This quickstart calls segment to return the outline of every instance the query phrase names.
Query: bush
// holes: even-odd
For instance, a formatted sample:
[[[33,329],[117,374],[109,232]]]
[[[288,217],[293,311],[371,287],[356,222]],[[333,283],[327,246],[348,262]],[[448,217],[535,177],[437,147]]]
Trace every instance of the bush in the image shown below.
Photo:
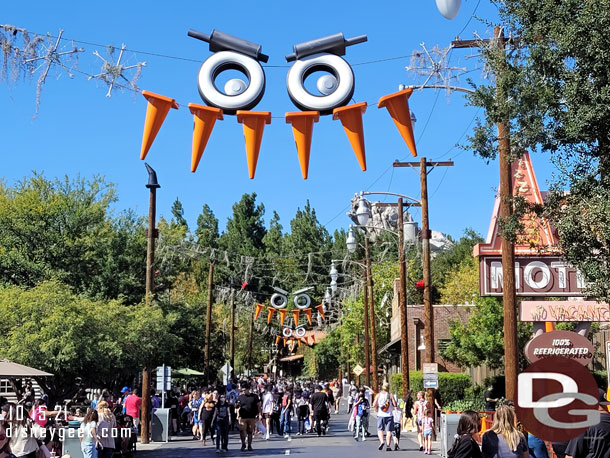
[[[470,375],[461,373],[439,372],[439,388],[444,405],[445,404],[464,399],[466,390],[472,387],[472,383]],[[410,371],[410,388],[415,393],[423,390],[423,375],[421,371]],[[393,393],[402,393],[402,374],[393,374],[390,381],[390,388]]]

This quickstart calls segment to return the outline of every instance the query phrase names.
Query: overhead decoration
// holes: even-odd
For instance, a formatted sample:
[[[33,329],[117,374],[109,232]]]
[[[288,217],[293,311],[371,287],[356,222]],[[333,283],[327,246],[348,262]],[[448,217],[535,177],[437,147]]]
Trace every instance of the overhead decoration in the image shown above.
[[[268,308],[267,324],[270,324],[274,314],[275,310],[274,308]]]
[[[220,108],[225,114],[234,115],[239,110],[249,110],[256,106],[263,97],[265,90],[265,74],[260,62],[267,62],[269,57],[262,53],[262,46],[214,29],[209,35],[191,29],[187,32],[189,36],[209,43],[209,51],[215,53],[204,61],[199,71],[197,80],[200,95],[204,102],[213,107]],[[218,89],[215,83],[219,75],[226,70],[237,70],[246,77],[247,83],[240,79],[229,80],[225,85],[223,93]]]
[[[274,287],[275,292],[271,297],[270,301],[273,308],[282,309],[286,307],[288,303],[287,297],[289,293],[281,288]]]
[[[148,101],[140,158],[144,160],[162,125],[170,109],[170,108],[177,109],[179,108],[177,103],[174,99],[147,91],[143,91],[142,94]]]
[[[459,12],[461,4],[461,0],[436,0],[436,4],[439,11],[445,18],[451,20],[455,18]]]
[[[287,310],[283,309],[282,309],[278,311],[280,319],[280,326],[283,326],[284,324],[287,313]]]
[[[92,53],[103,62],[100,73],[88,77],[88,80],[97,79],[105,82],[108,86],[108,90],[106,97],[111,97],[112,90],[116,87],[121,88],[126,83],[128,87],[137,90],[137,82],[142,72],[142,68],[146,66],[146,62],[139,62],[133,65],[126,65],[121,62],[127,45],[122,44],[116,64],[103,57],[96,51]],[[127,78],[124,72],[128,70],[133,70],[137,70],[131,79]],[[114,47],[109,47],[108,53],[112,59],[114,52]],[[118,85],[117,82],[124,83]]]
[[[195,172],[197,168],[202,156],[216,121],[223,119],[223,114],[221,109],[213,107],[209,107],[197,104],[189,103],[188,106],[190,111],[194,116],[194,122],[192,148],[192,153],[191,172]]]
[[[243,124],[249,175],[250,179],[254,179],[265,124],[271,124],[271,112],[265,112],[241,111],[237,111],[237,121]]]
[[[408,103],[408,100],[414,90],[408,88],[380,98],[378,104],[378,108],[386,108],[394,121],[403,139],[414,157],[417,156],[417,152],[415,142],[411,118],[411,114]]]
[[[293,133],[295,140],[300,165],[303,179],[307,179],[308,175],[310,154],[313,131],[313,124],[318,122],[320,114],[316,111],[306,111],[302,112],[298,112],[286,113],[285,118],[287,123],[292,124]]]
[[[259,317],[261,312],[264,308],[264,305],[262,304],[257,303],[256,305],[254,318],[255,320]]]
[[[333,120],[340,120],[348,137],[349,141],[361,167],[362,171],[366,171],[366,161],[363,126],[362,116],[365,112],[367,107],[367,103],[361,102],[344,107],[336,108],[333,112]]]

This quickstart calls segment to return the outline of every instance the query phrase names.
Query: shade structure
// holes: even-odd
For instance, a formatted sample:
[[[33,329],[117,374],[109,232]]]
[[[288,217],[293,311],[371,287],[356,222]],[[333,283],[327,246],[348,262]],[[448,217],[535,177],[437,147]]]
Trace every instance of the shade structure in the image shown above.
[[[48,377],[53,376],[53,374],[46,372],[10,361],[6,359],[2,359],[4,360],[0,360],[0,377],[9,378],[34,377]]]
[[[176,374],[184,376],[202,376],[206,375],[202,372],[193,369],[187,368],[182,369],[172,370],[172,374]]]

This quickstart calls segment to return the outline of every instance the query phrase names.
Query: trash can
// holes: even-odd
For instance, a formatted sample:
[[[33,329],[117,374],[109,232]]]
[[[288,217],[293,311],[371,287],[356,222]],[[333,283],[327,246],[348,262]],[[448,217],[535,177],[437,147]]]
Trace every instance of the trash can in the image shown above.
[[[79,425],[70,425],[72,426],[65,427],[61,433],[59,433],[61,438],[63,433],[62,450],[63,450],[62,455],[69,454],[71,458],[83,458],[83,454],[81,448],[80,438],[78,437]]]
[[[461,414],[449,414],[442,412],[441,415],[440,450],[441,458],[447,458],[447,453],[453,442],[454,437],[457,432],[457,427]]]
[[[151,422],[151,438],[153,442],[168,442],[170,437],[169,430],[170,432],[170,409],[166,408],[158,408],[152,413]]]

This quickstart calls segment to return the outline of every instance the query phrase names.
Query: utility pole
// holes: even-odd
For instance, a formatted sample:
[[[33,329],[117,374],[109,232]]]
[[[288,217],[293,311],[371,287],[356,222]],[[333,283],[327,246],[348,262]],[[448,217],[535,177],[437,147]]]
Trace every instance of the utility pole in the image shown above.
[[[230,306],[231,310],[230,321],[231,330],[230,331],[230,364],[232,368],[230,376],[232,377],[234,376],[234,372],[235,364],[234,366],[235,348],[235,306],[234,291],[233,286],[231,286],[230,301]]]
[[[250,319],[249,329],[248,350],[248,357],[247,361],[248,365],[248,375],[250,375],[252,370],[252,361],[253,343],[254,321],[254,307],[252,307]]]
[[[506,388],[505,395],[507,400],[516,401],[516,395],[518,368],[518,347],[516,301],[514,258],[514,244],[501,233],[501,240],[503,279],[504,338],[505,344],[504,355]],[[511,218],[513,212],[512,201],[512,167],[510,143],[510,132],[507,118],[497,123],[499,156],[500,180],[499,194],[500,204],[500,214],[503,219]],[[453,48],[467,48],[480,47],[482,43],[493,44],[504,53],[506,41],[502,27],[498,26],[494,28],[494,38],[490,40],[460,40],[451,42]],[[507,95],[498,87],[496,91],[497,100],[505,101]],[[501,65],[499,72],[505,71]]]
[[[368,305],[369,301],[368,296],[368,269],[365,268],[364,275],[364,284],[363,301],[364,323],[364,351],[366,374],[366,385],[370,387],[371,385],[370,372],[370,350],[369,327],[369,310]]]
[[[369,299],[368,303],[369,313],[370,335],[371,359],[372,369],[371,371],[373,376],[372,383],[372,388],[374,393],[379,392],[378,387],[378,371],[377,360],[376,337],[376,323],[374,305],[374,297],[370,251],[370,247],[368,235],[365,235],[366,268],[367,286]],[[367,365],[367,371],[370,369]]]
[[[409,388],[409,368],[408,345],[408,320],[406,294],[406,266],[404,248],[403,198],[398,198],[398,227],[399,239],[398,244],[399,254],[400,278],[399,299],[401,338],[401,351],[402,373],[402,399],[406,399]]]
[[[205,365],[206,381],[208,385],[211,381],[210,372],[210,346],[212,318],[212,312],[213,292],[212,294],[213,284],[214,264],[212,260],[210,260],[209,268],[208,287],[208,299],[207,303],[206,324],[205,358]]]
[[[146,273],[145,296],[145,302],[147,306],[151,306],[154,292],[154,261],[155,239],[158,238],[158,231],[155,226],[156,216],[156,190],[161,187],[158,183],[156,173],[146,162],[145,164],[149,177],[146,187],[150,190],[149,197],[149,213],[147,235],[147,258]],[[142,373],[142,391],[141,422],[141,443],[145,444],[149,444],[149,401],[150,395],[149,391],[150,385],[150,381],[148,361],[145,361],[144,367]]]

